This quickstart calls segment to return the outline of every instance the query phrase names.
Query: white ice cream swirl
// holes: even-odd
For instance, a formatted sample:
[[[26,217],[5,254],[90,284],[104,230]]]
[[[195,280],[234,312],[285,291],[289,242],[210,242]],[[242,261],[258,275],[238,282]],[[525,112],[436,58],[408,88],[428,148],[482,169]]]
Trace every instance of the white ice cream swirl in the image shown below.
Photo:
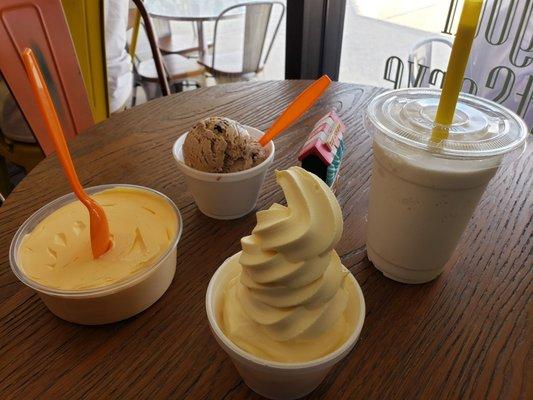
[[[341,208],[329,187],[317,177],[298,167],[294,167],[277,173],[277,179],[285,194],[288,206],[274,204],[267,210],[257,212],[257,224],[251,235],[241,239],[242,251],[239,261],[242,267],[241,275],[228,284],[223,312],[225,332],[236,344],[255,355],[276,361],[287,362],[298,362],[318,358],[333,351],[345,341],[350,331],[344,315],[349,300],[347,270],[343,267],[334,247],[341,237],[343,225]]]

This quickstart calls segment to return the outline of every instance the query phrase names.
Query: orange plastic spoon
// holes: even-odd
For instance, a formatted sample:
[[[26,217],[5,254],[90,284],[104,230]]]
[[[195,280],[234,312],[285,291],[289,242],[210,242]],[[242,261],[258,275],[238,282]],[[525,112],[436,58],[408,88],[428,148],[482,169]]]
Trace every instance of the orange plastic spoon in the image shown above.
[[[294,122],[314,104],[330,84],[331,80],[326,74],[321,77],[303,91],[286,109],[278,118],[269,129],[261,138],[259,142],[262,146],[266,146],[271,141]]]
[[[78,198],[86,207],[89,213],[90,219],[90,232],[92,252],[94,258],[98,258],[108,250],[110,245],[108,221],[103,209],[100,205],[86,194],[77,176],[57,114],[41,71],[39,67],[36,59],[31,49],[25,48],[22,54],[22,59],[42,116],[62,167],[74,192]]]

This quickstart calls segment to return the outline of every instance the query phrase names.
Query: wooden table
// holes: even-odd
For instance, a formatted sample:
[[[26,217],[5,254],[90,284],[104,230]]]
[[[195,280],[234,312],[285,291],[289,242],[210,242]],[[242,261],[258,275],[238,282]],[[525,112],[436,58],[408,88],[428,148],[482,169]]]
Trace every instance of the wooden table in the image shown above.
[[[197,210],[173,161],[170,150],[175,139],[201,117],[223,115],[264,129],[305,86],[305,81],[239,83],[187,92],[153,101],[114,116],[73,140],[71,147],[83,184],[128,183],[150,186],[172,197],[184,216],[184,234],[178,246],[178,270],[170,289],[155,305],[134,318],[107,326],[85,327],[65,322],[52,315],[32,291],[19,283],[9,269],[8,248],[16,229],[33,211],[69,190],[54,156],[45,160],[24,179],[0,210],[0,398],[27,399],[31,398],[152,399],[258,399],[242,382],[232,364],[210,334],[203,301],[209,279],[223,260],[239,250],[239,239],[250,232],[255,222],[254,213],[235,221],[218,221],[205,217]],[[347,147],[338,194],[345,218],[345,232],[337,249],[343,261],[361,283],[368,309],[361,337],[353,352],[337,366],[310,398],[320,399],[443,399],[526,398],[526,393],[532,393],[531,356],[531,294],[531,217],[532,152],[494,178],[444,275],[430,284],[411,286],[393,282],[374,269],[365,256],[364,234],[371,161],[370,141],[364,131],[361,116],[370,99],[382,90],[351,84],[333,83],[319,103],[296,125],[276,141],[276,168],[294,166],[301,143],[317,119],[333,107],[348,125]],[[284,200],[271,169],[261,193],[258,209]]]

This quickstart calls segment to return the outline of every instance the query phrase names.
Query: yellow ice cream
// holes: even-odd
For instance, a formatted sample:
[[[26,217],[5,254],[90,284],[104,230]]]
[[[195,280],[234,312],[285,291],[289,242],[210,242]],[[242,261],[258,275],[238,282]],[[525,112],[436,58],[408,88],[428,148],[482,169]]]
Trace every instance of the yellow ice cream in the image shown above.
[[[334,247],[341,237],[343,225],[341,209],[335,197],[327,185],[317,177],[298,167],[294,167],[277,173],[277,179],[285,194],[288,206],[274,204],[267,210],[257,212],[257,224],[251,235],[242,239],[242,252],[238,261],[242,268],[240,274],[229,282],[224,295],[221,326],[224,332],[234,343],[244,350],[261,358],[281,362],[303,362],[319,358],[330,353],[342,345],[353,332],[355,317],[349,314],[354,312],[356,299],[348,270],[342,265]]]
[[[33,280],[47,287],[68,290],[81,290],[109,285],[122,280],[138,272],[155,261],[169,248],[178,228],[177,216],[171,205],[163,199],[145,190],[123,187],[103,191],[92,196],[104,209],[108,219],[112,245],[111,249],[98,259],[93,259],[91,251],[89,217],[87,209],[77,200],[62,207],[41,221],[34,230],[23,238],[19,251],[19,263],[24,273]]]

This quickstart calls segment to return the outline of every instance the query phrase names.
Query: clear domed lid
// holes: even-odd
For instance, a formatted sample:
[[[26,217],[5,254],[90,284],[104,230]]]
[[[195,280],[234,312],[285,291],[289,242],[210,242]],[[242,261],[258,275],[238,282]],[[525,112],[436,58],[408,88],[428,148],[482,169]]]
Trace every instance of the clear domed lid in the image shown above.
[[[367,122],[371,123],[371,130],[375,129],[395,141],[417,148],[426,150],[444,157],[459,158],[477,158],[501,156],[524,147],[527,136],[527,127],[522,119],[506,108],[494,102],[472,95],[461,93],[457,104],[453,124],[449,127],[449,137],[439,143],[431,141],[432,131],[435,125],[434,120],[440,96],[440,90],[420,88],[408,88],[386,92],[374,98],[368,107]]]

